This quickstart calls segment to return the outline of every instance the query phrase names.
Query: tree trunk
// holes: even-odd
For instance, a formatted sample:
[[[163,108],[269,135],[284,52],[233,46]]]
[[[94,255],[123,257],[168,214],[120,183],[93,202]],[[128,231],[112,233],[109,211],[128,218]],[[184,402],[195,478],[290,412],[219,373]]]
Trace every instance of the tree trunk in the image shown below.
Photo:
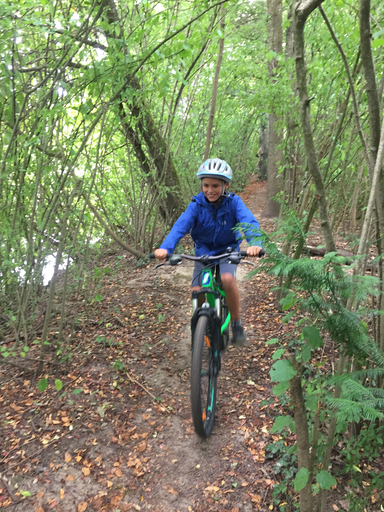
[[[281,131],[276,126],[280,119],[274,111],[269,114],[268,135],[268,153],[267,176],[267,196],[266,205],[262,215],[269,218],[278,217],[280,212],[280,204],[275,198],[282,188],[281,178],[278,178],[279,165],[282,165],[283,158],[282,143],[282,136]],[[268,8],[269,22],[268,29],[269,47],[274,53],[282,54],[282,42],[283,38],[282,21],[282,0],[268,0]],[[272,84],[276,70],[278,66],[277,59],[273,58],[269,64],[269,73]]]
[[[369,114],[370,136],[369,154],[370,158],[370,172],[372,173],[376,160],[380,137],[380,113],[379,98],[377,88],[375,71],[371,47],[370,7],[371,0],[360,0],[360,7],[359,17],[360,27],[360,44],[365,81],[365,88],[367,96]]]
[[[307,418],[302,386],[301,383],[303,367],[298,364],[294,356],[291,359],[293,366],[297,371],[297,375],[289,381],[289,386],[295,422],[297,445],[298,469],[306,468],[310,471],[311,465],[309,435],[308,423]],[[313,512],[312,505],[312,494],[311,489],[312,479],[312,475],[310,472],[306,486],[300,492],[300,512]]]
[[[308,165],[308,168],[310,172],[316,188],[316,197],[318,201],[321,226],[327,250],[327,252],[335,251],[336,247],[333,238],[328,216],[328,212],[325,189],[318,163],[314,143],[310,115],[310,100],[308,96],[306,80],[305,52],[304,43],[304,28],[306,20],[313,10],[321,4],[323,0],[308,0],[304,3],[298,0],[295,0],[294,7],[294,15],[293,19],[294,23],[295,48],[296,70],[296,77],[300,101],[301,119]]]
[[[352,230],[356,229],[357,207],[363,174],[365,167],[366,166],[360,165],[357,175],[356,183],[354,189],[352,199],[352,203],[349,216],[350,218],[350,225]]]
[[[369,167],[371,182],[373,188],[373,175],[377,159],[380,140],[380,128],[381,124],[380,115],[380,103],[372,52],[371,43],[370,10],[371,0],[361,0],[359,17],[360,25],[360,44],[365,81],[365,88],[367,96],[370,129],[369,160]],[[376,206],[378,214],[381,237],[384,233],[384,196],[383,192],[384,186],[384,168],[380,165],[377,188],[374,192],[376,192]],[[381,253],[383,251],[381,243]]]
[[[183,211],[184,203],[179,180],[175,166],[167,148],[167,143],[156,126],[151,115],[147,110],[141,100],[141,88],[138,80],[133,75],[129,80],[129,85],[137,94],[133,105],[129,105],[128,110],[131,117],[135,118],[136,133],[132,128],[128,133],[125,125],[124,130],[132,144],[139,162],[143,169],[150,185],[162,190],[160,196],[163,196],[162,207],[160,211],[165,222],[170,223],[174,222]],[[106,8],[106,13],[110,24],[118,25],[119,17],[114,0],[104,0],[104,4]],[[155,178],[151,181],[151,167],[149,162],[142,147],[142,143],[138,139],[138,132],[144,141],[150,158],[154,165],[156,170]],[[124,113],[123,100],[120,96],[119,103],[119,108],[123,124],[127,124],[127,118]],[[114,37],[110,33],[109,37]]]
[[[212,96],[211,105],[208,123],[206,139],[206,145],[205,149],[204,160],[208,159],[209,157],[212,133],[214,118],[217,96],[219,77],[221,65],[223,57],[224,47],[224,37],[225,19],[224,8],[222,11],[222,17],[220,25],[223,35],[220,40],[219,45],[219,49],[214,78]]]
[[[268,149],[268,137],[267,126],[265,120],[263,119],[260,126],[259,145],[259,150],[258,154],[259,158],[259,163],[258,167],[260,178],[263,181],[267,179],[267,171]]]

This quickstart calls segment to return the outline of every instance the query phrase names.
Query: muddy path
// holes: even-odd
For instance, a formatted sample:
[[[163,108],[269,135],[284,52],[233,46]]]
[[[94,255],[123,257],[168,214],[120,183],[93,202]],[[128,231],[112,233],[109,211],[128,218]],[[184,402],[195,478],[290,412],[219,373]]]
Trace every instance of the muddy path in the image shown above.
[[[238,274],[243,322],[247,328],[248,344],[242,349],[230,347],[224,356],[219,382],[216,419],[213,434],[206,442],[195,436],[191,419],[189,393],[190,365],[190,319],[191,307],[188,289],[193,268],[188,263],[174,269],[167,267],[155,270],[153,264],[136,270],[128,258],[111,256],[102,264],[111,269],[101,283],[102,302],[85,303],[78,297],[78,321],[72,336],[74,340],[73,354],[65,369],[50,366],[46,376],[50,384],[59,377],[64,384],[65,394],[51,386],[43,393],[36,391],[36,383],[16,374],[1,388],[2,420],[2,464],[3,490],[0,494],[0,507],[13,505],[13,511],[38,512],[53,510],[63,512],[145,510],[176,512],[232,511],[273,510],[272,488],[276,481],[271,462],[266,459],[265,446],[279,438],[268,433],[273,421],[275,404],[269,380],[270,350],[264,343],[283,327],[274,307],[269,280],[259,275],[246,279],[250,267],[240,266]],[[264,208],[266,185],[252,180],[241,196],[258,218]],[[260,218],[261,227],[267,231],[272,227]]]

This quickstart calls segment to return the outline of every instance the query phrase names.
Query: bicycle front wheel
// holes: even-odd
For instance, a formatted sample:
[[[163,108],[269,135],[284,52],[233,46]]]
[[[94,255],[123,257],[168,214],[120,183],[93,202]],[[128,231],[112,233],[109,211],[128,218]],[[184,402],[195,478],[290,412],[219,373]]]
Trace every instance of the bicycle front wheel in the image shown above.
[[[212,334],[208,316],[200,316],[197,321],[193,339],[193,346],[191,372],[191,394],[192,414],[195,431],[201,438],[205,439],[209,437],[212,431],[215,416],[217,377],[214,373],[212,341]]]

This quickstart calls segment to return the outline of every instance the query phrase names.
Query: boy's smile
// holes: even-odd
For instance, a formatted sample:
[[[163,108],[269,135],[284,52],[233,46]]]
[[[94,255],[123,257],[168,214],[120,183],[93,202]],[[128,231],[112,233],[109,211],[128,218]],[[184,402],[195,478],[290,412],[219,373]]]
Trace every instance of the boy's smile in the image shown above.
[[[218,200],[221,196],[223,191],[223,181],[217,178],[203,178],[201,181],[201,187],[204,195],[209,202],[214,202]],[[228,183],[224,183],[225,189],[227,189],[229,185]]]

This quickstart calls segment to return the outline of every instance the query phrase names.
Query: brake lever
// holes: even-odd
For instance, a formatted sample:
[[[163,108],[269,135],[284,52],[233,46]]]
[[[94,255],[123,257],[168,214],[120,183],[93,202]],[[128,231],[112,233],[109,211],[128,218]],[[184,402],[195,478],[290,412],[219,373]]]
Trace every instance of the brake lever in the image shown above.
[[[180,257],[180,261],[176,260],[170,260],[167,262],[160,263],[156,265],[155,266],[154,268],[156,269],[164,265],[167,266],[174,266],[179,265],[183,262],[182,261]]]
[[[255,263],[248,261],[242,261],[238,264],[248,264],[255,267],[256,266]]]
[[[169,265],[169,263],[160,263],[156,265],[155,265],[154,269],[156,269],[164,265]]]

